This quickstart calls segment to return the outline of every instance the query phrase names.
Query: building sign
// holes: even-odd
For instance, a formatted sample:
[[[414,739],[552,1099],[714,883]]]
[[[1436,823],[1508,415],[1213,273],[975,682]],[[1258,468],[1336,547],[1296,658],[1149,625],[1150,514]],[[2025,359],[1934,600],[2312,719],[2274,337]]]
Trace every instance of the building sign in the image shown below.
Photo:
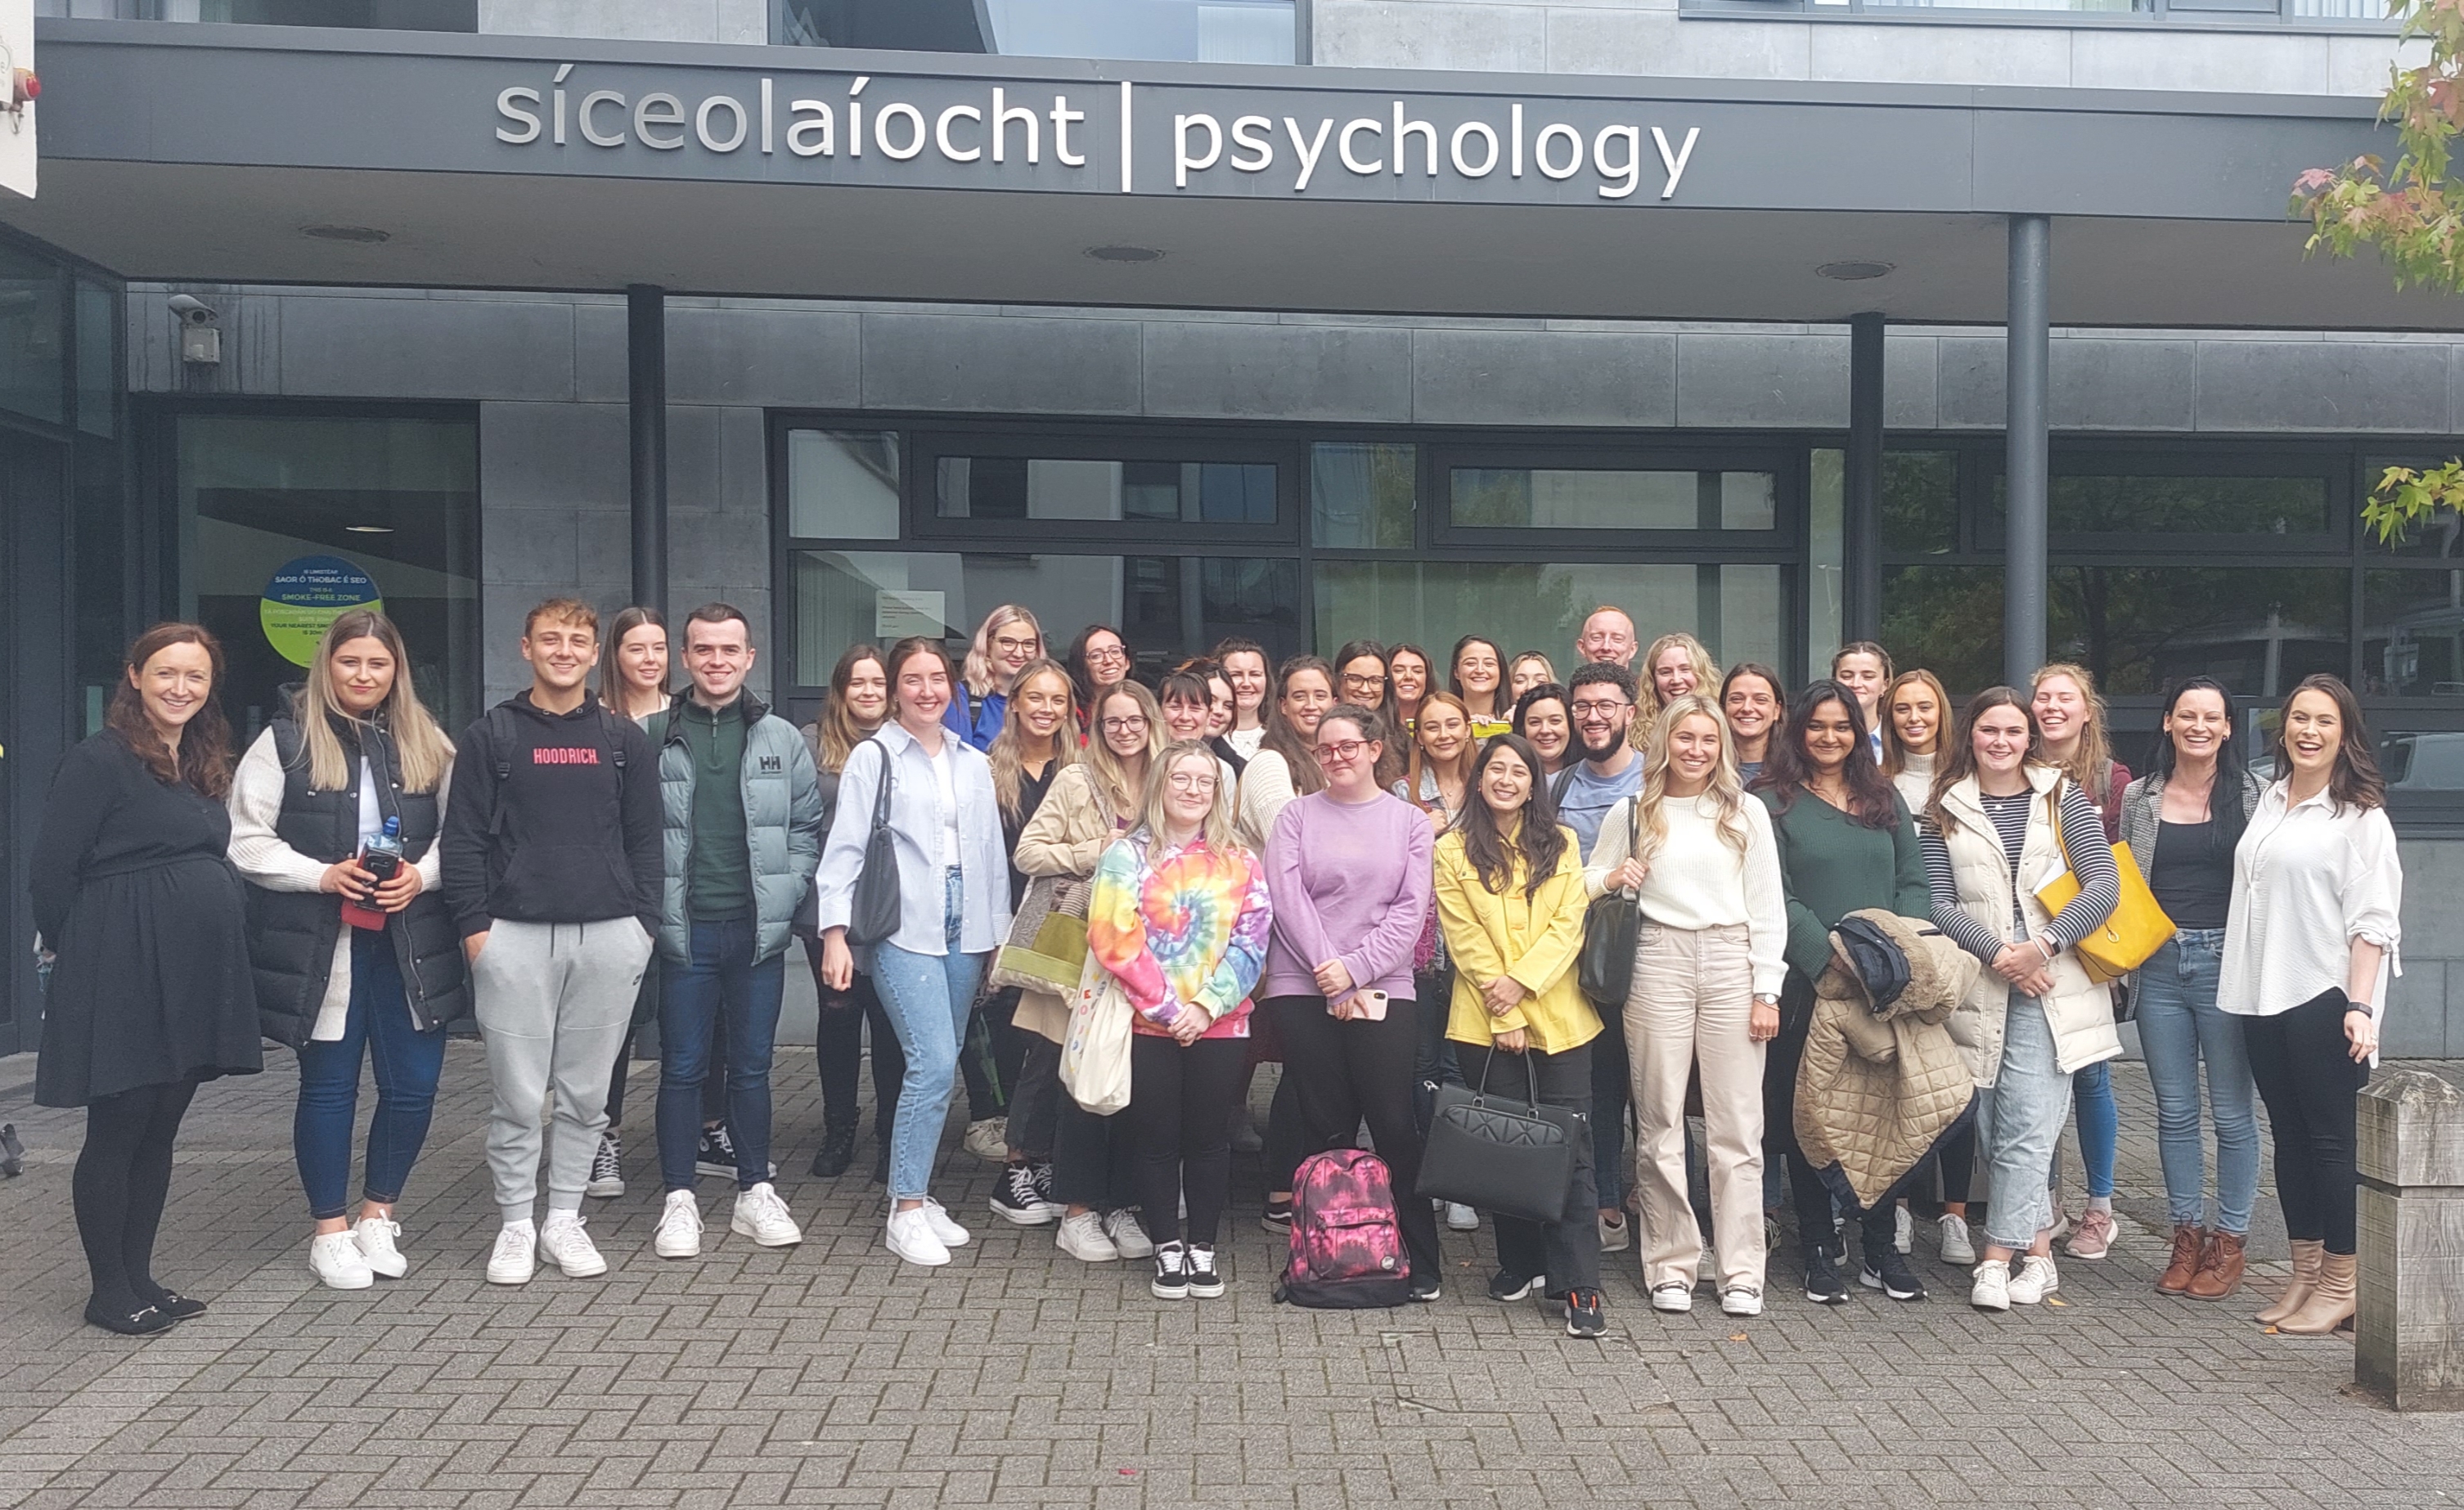
[[[269,645],[287,661],[303,667],[311,665],[323,633],[341,613],[354,608],[383,609],[382,598],[372,578],[350,561],[332,556],[309,556],[289,560],[274,572],[260,600],[260,622]]]
[[[939,590],[876,589],[874,638],[886,644],[913,636],[939,638],[947,631],[945,594]]]

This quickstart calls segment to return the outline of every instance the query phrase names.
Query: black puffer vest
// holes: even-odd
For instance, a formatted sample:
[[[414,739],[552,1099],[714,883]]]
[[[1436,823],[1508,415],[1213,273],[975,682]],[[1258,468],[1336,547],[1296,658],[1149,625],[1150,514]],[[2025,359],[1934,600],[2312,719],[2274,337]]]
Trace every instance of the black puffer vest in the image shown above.
[[[399,820],[406,864],[416,864],[436,841],[441,816],[435,794],[404,792],[392,740],[376,725],[363,748],[358,728],[339,719],[335,726],[354,775],[350,788],[332,792],[311,791],[299,728],[287,712],[270,725],[286,789],[275,834],[299,855],[329,864],[360,850],[358,775],[363,754],[377,780],[379,811]],[[341,898],[322,892],[279,892],[250,886],[250,946],[263,1036],[295,1049],[311,1036],[327,990],[341,920]],[[465,956],[438,891],[422,891],[384,930],[394,950],[412,1019],[423,1032],[451,1024],[472,1012]]]

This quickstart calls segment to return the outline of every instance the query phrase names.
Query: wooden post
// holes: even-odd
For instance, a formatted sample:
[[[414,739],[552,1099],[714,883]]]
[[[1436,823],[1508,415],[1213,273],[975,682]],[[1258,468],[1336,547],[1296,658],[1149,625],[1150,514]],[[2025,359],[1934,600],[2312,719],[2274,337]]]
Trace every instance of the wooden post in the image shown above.
[[[2359,1234],[2359,1306],[2356,1321],[2355,1383],[2401,1411],[2464,1411],[2464,1090],[2439,1076],[2419,1070],[2382,1070],[2358,1100]]]

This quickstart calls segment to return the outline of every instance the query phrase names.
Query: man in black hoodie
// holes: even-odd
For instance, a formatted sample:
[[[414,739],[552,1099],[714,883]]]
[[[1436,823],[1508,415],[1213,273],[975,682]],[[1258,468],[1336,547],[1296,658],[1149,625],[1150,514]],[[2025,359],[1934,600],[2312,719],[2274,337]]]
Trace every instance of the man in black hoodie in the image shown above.
[[[462,934],[495,1090],[487,1154],[504,1223],[486,1270],[492,1283],[523,1284],[543,1256],[571,1277],[599,1276],[607,1267],[584,1230],[579,1208],[602,1131],[610,1075],[652,947],[662,896],[661,809],[655,753],[643,730],[587,696],[585,682],[600,654],[596,612],[581,602],[558,598],[528,614],[520,651],[533,669],[533,687],[493,709],[462,735],[441,834],[444,899]],[[547,1216],[534,1228],[543,1100],[552,1085],[556,1127],[549,1145]]]

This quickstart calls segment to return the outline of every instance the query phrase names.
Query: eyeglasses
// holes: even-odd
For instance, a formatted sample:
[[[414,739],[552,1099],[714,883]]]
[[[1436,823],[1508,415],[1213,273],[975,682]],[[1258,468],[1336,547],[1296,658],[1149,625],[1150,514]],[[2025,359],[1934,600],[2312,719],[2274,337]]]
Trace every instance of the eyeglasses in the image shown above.
[[[1346,689],[1375,689],[1383,686],[1387,679],[1381,674],[1367,674],[1344,673],[1341,678]]]
[[[1631,706],[1621,700],[1584,700],[1572,704],[1572,711],[1574,716],[1597,715],[1605,717],[1613,717],[1615,712]]]
[[[1219,777],[1214,774],[1177,772],[1168,777],[1169,786],[1176,791],[1212,793],[1218,787]]]
[[[1318,744],[1313,747],[1314,754],[1323,762],[1329,760],[1350,761],[1358,755],[1368,745],[1370,741],[1358,739]]]
[[[1128,733],[1145,730],[1150,723],[1144,714],[1122,717],[1109,717],[1102,720],[1100,726],[1105,733]]]
[[[992,643],[995,648],[1005,651],[1015,651],[1033,652],[1041,642],[1035,638],[1014,638],[1006,636],[996,636]]]
[[[1089,647],[1084,653],[1084,657],[1089,663],[1125,661],[1129,658],[1125,648],[1118,646]]]

